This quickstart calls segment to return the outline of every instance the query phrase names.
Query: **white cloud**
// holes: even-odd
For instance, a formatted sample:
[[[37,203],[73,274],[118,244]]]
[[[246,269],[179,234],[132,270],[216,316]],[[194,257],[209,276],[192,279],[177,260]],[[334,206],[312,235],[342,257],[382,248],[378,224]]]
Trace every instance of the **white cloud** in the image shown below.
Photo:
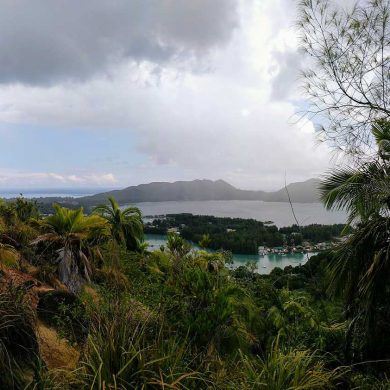
[[[32,186],[35,187],[58,186],[62,187],[75,186],[81,186],[85,187],[92,186],[113,186],[118,182],[112,173],[105,173],[101,174],[93,173],[88,173],[80,175],[71,174],[67,175],[50,172],[29,172],[10,170],[0,170],[0,181],[5,187],[20,186],[28,187]]]
[[[150,58],[136,64],[130,60],[110,67],[108,74],[95,76],[85,82],[61,82],[48,87],[17,84],[0,87],[0,108],[0,121],[6,122],[95,129],[96,134],[104,134],[106,128],[125,130],[137,140],[135,149],[146,157],[146,161],[139,164],[130,171],[125,167],[113,172],[120,185],[133,184],[155,180],[193,179],[198,178],[225,179],[240,187],[269,189],[283,186],[285,170],[290,181],[301,180],[320,174],[328,165],[328,151],[324,146],[314,147],[314,125],[308,121],[295,123],[296,101],[299,97],[294,84],[298,60],[295,54],[297,45],[295,33],[293,29],[294,3],[287,0],[241,0],[239,12],[241,27],[224,36],[224,46],[215,46],[209,50],[206,65],[200,73],[182,67],[183,58],[156,65]],[[203,39],[198,29],[185,38],[188,44],[193,39]],[[171,28],[170,34],[178,39],[181,27]],[[66,176],[67,182],[77,183],[81,178]],[[212,5],[213,1],[202,0],[204,4]],[[107,183],[115,178],[105,177]],[[109,134],[116,138],[115,130]],[[201,43],[192,43],[195,48]]]

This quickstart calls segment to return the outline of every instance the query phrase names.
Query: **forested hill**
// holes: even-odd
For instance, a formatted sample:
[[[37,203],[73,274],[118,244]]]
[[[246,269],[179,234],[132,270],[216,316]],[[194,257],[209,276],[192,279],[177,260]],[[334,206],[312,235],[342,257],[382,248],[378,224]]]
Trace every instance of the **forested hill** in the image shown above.
[[[144,202],[173,201],[195,201],[218,200],[256,200],[280,202],[285,202],[289,200],[285,188],[273,192],[242,190],[237,188],[222,180],[213,181],[209,180],[194,180],[192,181],[178,181],[173,183],[163,182],[156,182],[128,187],[124,189],[107,192],[81,198],[77,199],[83,204],[88,205],[101,203],[106,201],[108,196],[114,196],[120,204]],[[288,189],[293,202],[304,203],[320,202],[317,189],[318,183],[318,179],[311,179],[304,182],[294,183],[288,185]]]

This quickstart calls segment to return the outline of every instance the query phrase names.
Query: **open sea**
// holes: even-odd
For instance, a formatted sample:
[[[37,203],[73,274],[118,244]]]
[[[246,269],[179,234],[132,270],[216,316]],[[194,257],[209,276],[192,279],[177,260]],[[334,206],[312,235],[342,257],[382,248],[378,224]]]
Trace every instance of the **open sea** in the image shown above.
[[[101,192],[109,191],[111,189],[100,188],[102,189],[90,188],[86,188],[74,189],[76,188],[68,189],[64,188],[52,189],[46,189],[18,189],[0,190],[0,198],[4,198],[8,199],[17,197],[22,194],[25,198],[55,197],[72,197],[76,198],[95,194]]]

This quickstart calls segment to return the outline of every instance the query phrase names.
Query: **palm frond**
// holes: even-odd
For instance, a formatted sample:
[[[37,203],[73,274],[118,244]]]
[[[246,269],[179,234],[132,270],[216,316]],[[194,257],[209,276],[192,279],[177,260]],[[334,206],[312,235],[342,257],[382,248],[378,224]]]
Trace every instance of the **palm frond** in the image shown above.
[[[381,214],[384,200],[390,196],[390,179],[381,163],[377,161],[368,163],[357,171],[351,168],[337,169],[324,178],[320,186],[321,198],[327,209],[344,209],[349,212],[349,222],[359,219],[366,219],[375,214]]]
[[[362,302],[371,302],[385,295],[383,291],[387,288],[384,283],[390,275],[390,243],[389,239],[390,225],[389,218],[379,217],[357,227],[354,233],[343,243],[339,247],[335,252],[333,259],[330,264],[330,291],[337,293],[342,294],[346,300],[347,304],[352,304],[357,299]],[[366,305],[370,310],[370,304]],[[371,310],[375,310],[373,306]]]
[[[55,242],[61,239],[60,238],[56,233],[48,233],[40,235],[30,242],[31,245],[37,245],[42,242]]]
[[[73,292],[77,292],[85,281],[89,281],[92,270],[88,258],[82,250],[88,239],[88,245],[96,244],[100,240],[108,235],[108,223],[106,219],[98,215],[85,216],[82,209],[72,210],[62,207],[58,205],[54,205],[55,213],[47,218],[42,223],[42,229],[46,232],[30,242],[34,245],[44,242],[49,242],[56,243],[58,251],[58,273],[61,281]]]

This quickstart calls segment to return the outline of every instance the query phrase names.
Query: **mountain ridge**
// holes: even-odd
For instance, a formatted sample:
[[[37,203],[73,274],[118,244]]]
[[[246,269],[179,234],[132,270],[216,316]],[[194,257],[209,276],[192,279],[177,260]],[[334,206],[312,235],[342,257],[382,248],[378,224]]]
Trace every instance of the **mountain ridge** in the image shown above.
[[[160,182],[153,182],[146,184],[140,184],[136,186],[130,186],[123,189],[104,192],[75,199],[79,203],[85,205],[97,204],[106,202],[108,196],[114,196],[120,205],[131,203],[151,202],[174,201],[196,201],[219,200],[257,200],[269,202],[288,202],[288,195],[284,187],[277,191],[247,190],[239,189],[221,179],[215,181],[206,179],[198,179],[190,181]],[[319,195],[317,188],[319,183],[318,179],[313,178],[302,182],[291,183],[287,186],[292,202],[299,203],[313,203],[320,202]]]

